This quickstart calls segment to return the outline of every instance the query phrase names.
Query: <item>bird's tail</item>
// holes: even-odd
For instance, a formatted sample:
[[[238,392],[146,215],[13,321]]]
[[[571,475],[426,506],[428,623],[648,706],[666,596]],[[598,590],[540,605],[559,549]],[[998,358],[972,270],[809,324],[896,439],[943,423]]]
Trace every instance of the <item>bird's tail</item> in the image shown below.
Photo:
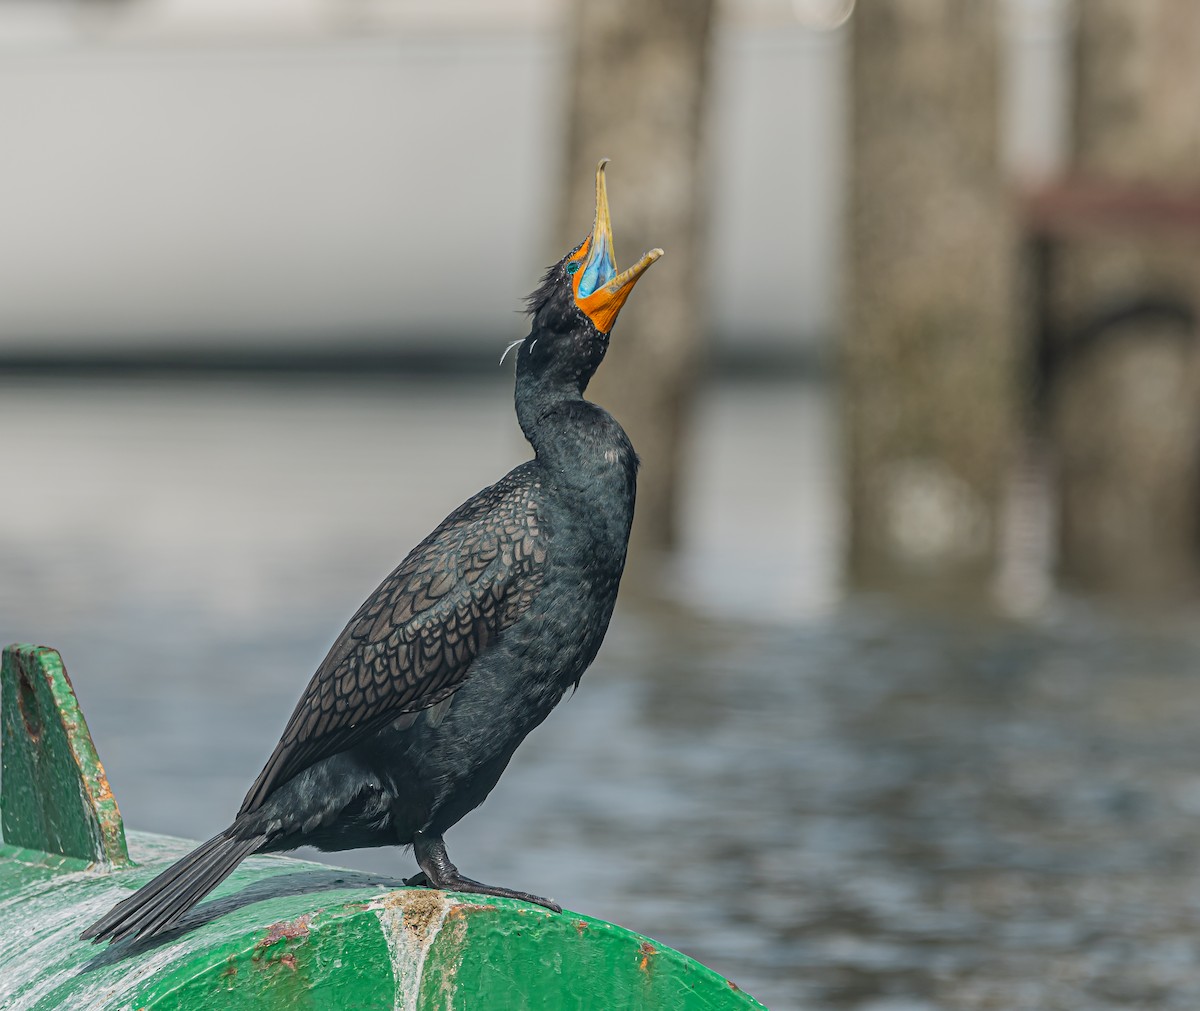
[[[110,911],[82,932],[81,939],[91,939],[96,943],[105,940],[120,940],[127,937],[149,937],[165,931],[176,925],[183,915],[218,885],[247,857],[261,848],[267,840],[265,836],[242,838],[230,835],[231,828],[207,841],[172,865],[134,893],[114,906]]]

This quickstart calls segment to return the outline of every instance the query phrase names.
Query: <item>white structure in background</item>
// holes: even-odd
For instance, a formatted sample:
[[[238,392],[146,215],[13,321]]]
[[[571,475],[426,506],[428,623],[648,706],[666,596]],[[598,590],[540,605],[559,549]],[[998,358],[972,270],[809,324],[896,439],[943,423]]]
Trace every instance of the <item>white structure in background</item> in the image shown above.
[[[1070,124],[1073,68],[1072,53],[1077,14],[1074,0],[1004,0],[999,10],[1005,40],[1001,100],[1001,151],[1009,174],[1018,185],[1035,186],[1053,179],[1066,170],[1070,155],[1071,135]]]
[[[0,5],[0,119],[6,130],[0,169],[0,353],[172,345],[287,347],[381,340],[477,342],[495,349],[521,326],[512,313],[550,255],[548,235],[556,210],[564,61],[560,2],[549,0],[8,0]],[[818,341],[832,331],[836,315],[844,136],[844,32],[814,32],[796,19],[812,0],[727,1],[716,50],[713,99],[712,264],[709,287],[718,335],[730,343],[762,349]],[[619,241],[621,176],[654,171],[654,165],[613,165],[610,174]],[[579,208],[580,235],[589,225],[591,208]]]

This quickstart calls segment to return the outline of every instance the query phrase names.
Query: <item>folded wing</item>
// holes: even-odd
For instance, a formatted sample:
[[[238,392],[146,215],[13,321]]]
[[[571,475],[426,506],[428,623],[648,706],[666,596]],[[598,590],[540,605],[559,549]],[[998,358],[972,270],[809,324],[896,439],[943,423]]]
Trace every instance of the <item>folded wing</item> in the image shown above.
[[[281,740],[243,802],[239,815],[255,812],[272,792],[309,766],[350,747],[389,722],[438,704],[457,691],[477,657],[530,607],[542,583],[547,555],[546,539],[523,467],[462,505],[408,555],[353,616],[314,675],[285,728]]]

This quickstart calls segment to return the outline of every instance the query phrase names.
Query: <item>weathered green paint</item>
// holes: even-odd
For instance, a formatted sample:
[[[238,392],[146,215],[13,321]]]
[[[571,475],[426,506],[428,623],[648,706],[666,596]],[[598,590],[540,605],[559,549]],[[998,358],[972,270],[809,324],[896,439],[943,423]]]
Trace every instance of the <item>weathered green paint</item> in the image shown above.
[[[0,797],[0,822],[5,840],[15,845],[95,862],[120,863],[129,861],[120,813],[58,651],[42,646],[16,645],[5,648],[0,663],[0,724],[3,732],[2,763],[3,793]]]
[[[639,1008],[686,1011],[762,1008],[723,977],[670,948],[604,921],[509,900],[404,887],[398,881],[279,856],[249,858],[175,932],[152,943],[126,942],[105,947],[78,940],[85,926],[192,847],[190,842],[131,831],[128,838],[137,864],[129,862],[121,820],[57,652],[23,645],[5,650],[3,673],[3,843],[0,847],[0,1007],[8,1011],[105,1011],[291,1009],[308,1011],[524,1009]]]
[[[139,866],[100,869],[86,861],[0,846],[0,1006],[9,1011],[172,1009],[215,1011],[219,1009],[387,1009],[558,1008],[748,1009],[761,1007],[719,975],[679,953],[623,928],[572,912],[557,913],[515,901],[405,887],[373,876],[279,856],[252,857],[199,908],[182,932],[152,945],[126,943],[105,947],[78,940],[83,927],[193,844],[131,831],[130,845]]]

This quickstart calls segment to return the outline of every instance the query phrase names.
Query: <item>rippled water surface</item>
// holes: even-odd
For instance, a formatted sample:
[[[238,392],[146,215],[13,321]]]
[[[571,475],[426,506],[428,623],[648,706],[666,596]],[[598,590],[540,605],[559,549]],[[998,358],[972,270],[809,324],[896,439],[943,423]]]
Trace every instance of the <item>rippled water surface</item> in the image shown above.
[[[684,554],[658,591],[627,592],[604,650],[579,690],[526,742],[491,799],[448,835],[449,852],[468,874],[555,896],[566,905],[643,931],[708,963],[776,1009],[1196,1008],[1200,1003],[1200,638],[1184,620],[1133,621],[1062,604],[1023,624],[970,615],[916,613],[878,599],[836,602],[837,480],[829,394],[820,388],[780,383],[763,388],[723,386],[704,398]],[[302,686],[347,616],[398,558],[453,505],[524,456],[504,384],[383,384],[8,385],[0,389],[0,433],[7,485],[0,499],[0,636],[62,648],[128,824],[201,838],[226,823],[270,749]],[[391,874],[413,870],[410,856],[382,850],[336,855],[336,861]]]

